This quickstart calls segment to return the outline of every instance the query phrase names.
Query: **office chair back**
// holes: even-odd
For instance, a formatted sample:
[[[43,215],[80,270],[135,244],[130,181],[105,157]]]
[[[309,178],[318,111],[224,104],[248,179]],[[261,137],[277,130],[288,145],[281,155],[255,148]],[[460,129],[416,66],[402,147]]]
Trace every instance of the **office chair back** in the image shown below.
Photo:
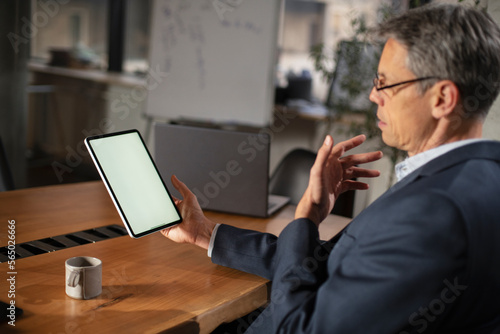
[[[12,190],[14,189],[14,185],[12,176],[6,154],[1,137],[0,138],[0,191],[5,191]]]
[[[290,203],[296,205],[300,200],[306,189],[309,182],[310,169],[313,165],[316,158],[316,153],[308,150],[299,148],[291,151],[284,157],[270,177],[269,188],[269,192],[272,194],[287,196],[290,198]],[[349,191],[340,195],[331,213],[352,218],[355,191]]]

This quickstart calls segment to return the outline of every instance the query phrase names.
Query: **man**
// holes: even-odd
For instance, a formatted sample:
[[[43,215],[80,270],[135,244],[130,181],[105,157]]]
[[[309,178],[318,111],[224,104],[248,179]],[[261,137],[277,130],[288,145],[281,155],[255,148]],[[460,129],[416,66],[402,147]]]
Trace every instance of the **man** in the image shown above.
[[[270,305],[250,327],[249,332],[332,333],[499,333],[500,326],[500,143],[481,139],[484,119],[499,90],[500,66],[500,30],[488,15],[476,10],[456,5],[438,5],[419,8],[383,23],[377,31],[386,41],[370,98],[378,106],[377,115],[384,142],[389,145],[407,151],[409,158],[397,166],[398,182],[354,219],[340,235],[325,243],[318,242],[318,226],[330,211],[337,195],[347,188],[362,189],[364,185],[347,180],[354,176],[376,176],[377,172],[356,168],[352,165],[376,160],[381,154],[373,153],[341,157],[344,152],[360,144],[365,138],[357,137],[334,146],[331,138],[327,137],[311,170],[309,185],[296,210],[295,218],[278,237],[216,224],[204,218],[193,194],[176,177],[171,178],[185,199],[177,202],[185,221],[176,227],[161,233],[175,241],[195,243],[210,250],[213,262],[257,274],[273,280]]]

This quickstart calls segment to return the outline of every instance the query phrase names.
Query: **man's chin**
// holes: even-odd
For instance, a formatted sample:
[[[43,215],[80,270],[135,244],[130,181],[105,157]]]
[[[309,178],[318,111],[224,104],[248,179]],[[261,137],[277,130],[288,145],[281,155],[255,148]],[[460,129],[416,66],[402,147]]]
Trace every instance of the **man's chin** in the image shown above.
[[[385,144],[390,147],[397,148],[396,145],[396,144],[391,138],[386,135],[385,136],[383,130],[382,132],[382,140],[384,143]]]

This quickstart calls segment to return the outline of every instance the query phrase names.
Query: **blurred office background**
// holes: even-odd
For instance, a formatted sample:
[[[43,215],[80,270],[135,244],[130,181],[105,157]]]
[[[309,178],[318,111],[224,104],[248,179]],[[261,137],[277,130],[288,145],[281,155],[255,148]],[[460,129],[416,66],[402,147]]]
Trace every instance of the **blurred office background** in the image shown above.
[[[13,176],[16,188],[92,180],[98,177],[83,145],[84,136],[133,128],[141,130],[150,146],[152,138],[147,120],[144,116],[145,99],[126,100],[134,88],[143,85],[149,67],[148,56],[153,0],[2,0],[0,4],[0,33],[3,37],[0,49],[0,133]],[[315,68],[310,52],[311,47],[321,43],[331,47],[332,56],[338,42],[353,35],[353,20],[362,16],[370,26],[381,19],[380,7],[386,6],[398,13],[431,1],[395,0],[285,0],[281,16],[277,50],[276,76],[306,75],[310,77],[309,99],[320,104],[326,102],[330,85]],[[287,152],[298,147],[316,150],[322,140],[325,130],[332,133],[336,139],[342,139],[341,124],[326,128],[324,118],[300,116],[292,118],[283,130],[273,135],[270,169],[272,170]],[[375,180],[371,192],[357,199],[357,212],[386,189],[386,177]],[[488,120],[485,133],[486,137],[499,139],[500,106],[495,104]],[[480,2],[500,22],[500,5],[494,0],[484,0]],[[382,161],[373,167],[383,169],[384,174],[390,174],[389,163]],[[117,101],[127,105],[126,112],[112,106]],[[458,2],[458,0],[434,0],[442,2]]]

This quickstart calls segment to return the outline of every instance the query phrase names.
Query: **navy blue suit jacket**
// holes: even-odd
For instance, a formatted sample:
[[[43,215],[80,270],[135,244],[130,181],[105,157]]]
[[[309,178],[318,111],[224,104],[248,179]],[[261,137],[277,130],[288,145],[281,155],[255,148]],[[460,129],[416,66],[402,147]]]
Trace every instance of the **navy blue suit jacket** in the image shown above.
[[[355,218],[341,234],[327,242],[320,242],[317,227],[306,219],[295,220],[284,229],[278,238],[269,234],[240,229],[225,225],[220,226],[215,239],[212,257],[213,262],[259,275],[272,280],[271,300],[270,305],[253,324],[248,332],[333,333],[348,334],[365,333],[495,333],[499,330],[500,316],[500,142],[480,142],[461,147],[431,161],[406,177],[390,189]]]

